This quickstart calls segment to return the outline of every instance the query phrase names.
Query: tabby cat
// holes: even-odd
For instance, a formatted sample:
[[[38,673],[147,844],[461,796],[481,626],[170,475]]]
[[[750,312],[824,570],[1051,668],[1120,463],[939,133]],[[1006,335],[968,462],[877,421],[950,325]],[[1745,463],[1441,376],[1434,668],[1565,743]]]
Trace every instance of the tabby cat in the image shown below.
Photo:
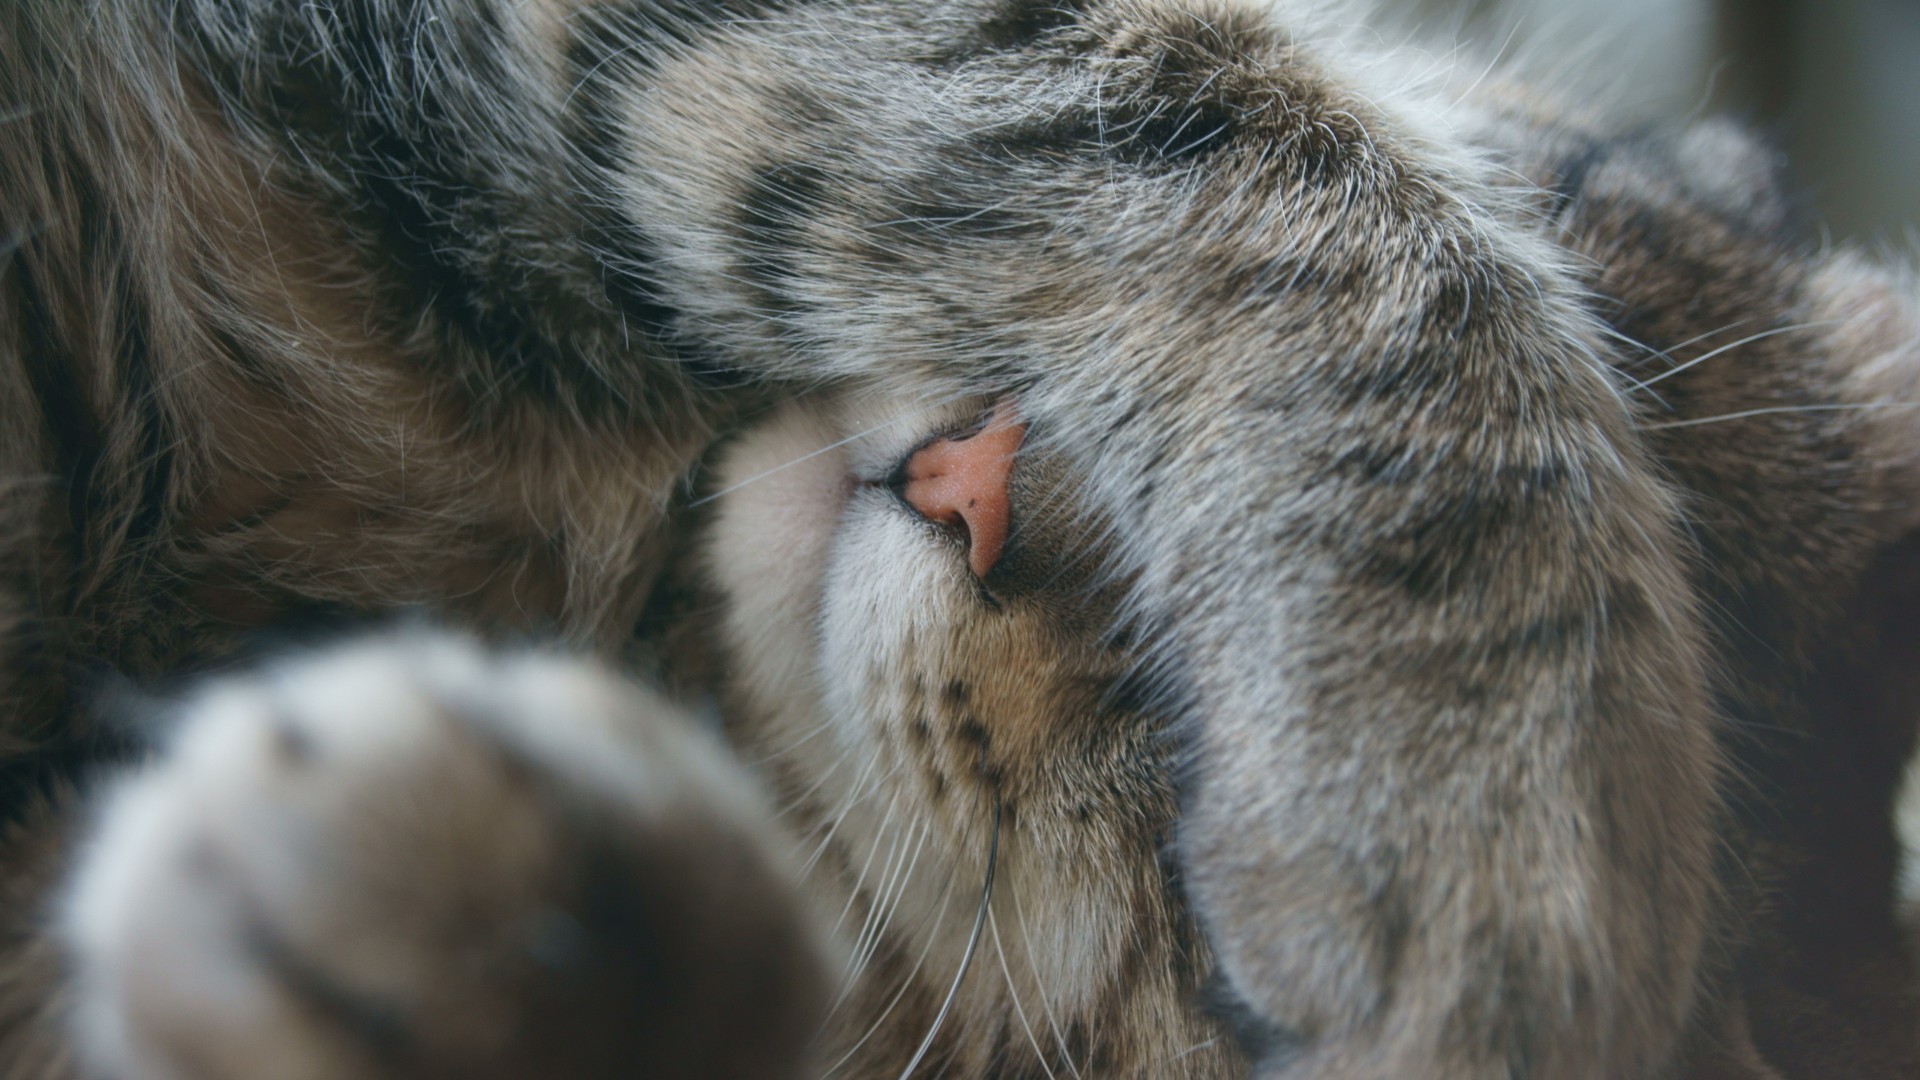
[[[1627,134],[1529,91],[1380,46],[1351,11],[1283,0],[175,0],[16,0],[0,10],[0,436],[7,448],[0,668],[8,818],[0,954],[0,1075],[26,1077],[831,1076],[1692,1077],[1913,1076],[1920,1066],[1913,960],[1894,925],[1890,799],[1914,731],[1920,293],[1901,271],[1805,238],[1766,151],[1722,124]],[[244,658],[256,634],[413,608],[476,638],[404,624],[263,665]],[[740,763],[700,728],[707,701]],[[678,703],[603,667],[647,671]]]

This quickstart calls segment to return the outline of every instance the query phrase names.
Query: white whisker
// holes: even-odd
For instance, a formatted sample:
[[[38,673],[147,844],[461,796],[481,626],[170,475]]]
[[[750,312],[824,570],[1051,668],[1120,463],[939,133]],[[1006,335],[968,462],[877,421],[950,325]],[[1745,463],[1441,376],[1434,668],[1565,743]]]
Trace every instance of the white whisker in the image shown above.
[[[929,1052],[956,999],[961,986],[976,954],[982,932],[988,914],[996,874],[1001,822],[1001,808],[996,802],[991,829],[991,839],[978,908],[960,966],[937,1014],[925,1037],[898,1080],[907,1080]]]
[[[1822,412],[1864,411],[1920,407],[1920,402],[1870,402],[1861,403],[1763,407],[1709,417],[1653,423],[1640,425],[1642,430],[1663,430],[1690,427],[1767,415]]]
[[[814,727],[779,750],[770,752],[758,758],[744,759],[749,766],[759,767],[793,753],[810,741],[835,726],[832,721],[828,720]]]
[[[869,757],[848,789],[849,793],[833,813],[822,840],[803,865],[802,873],[809,873],[831,842],[838,829],[856,805],[866,798],[861,787],[865,777],[877,762]]]
[[[693,507],[702,506],[813,459],[863,439],[902,422],[905,417],[898,417],[852,435],[746,478],[725,488],[691,501],[689,505]]]
[[[1662,354],[1667,356],[1671,360],[1671,352],[1685,349],[1719,335],[1746,325],[1756,320],[1752,316],[1725,324],[1713,330],[1703,332],[1676,344],[1669,346],[1667,350],[1662,350]]]
[[[886,1005],[859,1039],[831,1066],[821,1074],[821,1080],[826,1080],[849,1062],[857,1053],[882,1027],[886,1019],[913,986],[938,937],[938,932],[950,905],[953,879],[949,876],[947,886],[942,890],[941,902],[932,919],[933,925],[926,931],[925,942],[912,967]],[[847,995],[844,991],[830,1014],[836,1011]]]
[[[1190,1046],[1167,1059],[1163,1064],[1169,1065],[1190,1056],[1195,1053],[1208,1049],[1217,1044],[1219,1040],[1215,1037]]]
[[[862,871],[834,932],[837,937],[854,903],[864,897],[867,902],[861,925],[849,950],[845,966],[841,974],[841,988],[828,1012],[836,1012],[855,991],[870,955],[869,936],[875,932],[880,921],[884,896],[876,897],[865,889],[866,866]],[[886,820],[870,849],[868,865],[883,843],[888,843],[888,852],[883,864],[882,889],[891,878],[895,855],[902,847],[897,835],[890,829],[893,808],[890,803]]]
[[[1046,1055],[1033,1031],[1009,968],[996,919],[989,909],[988,923],[999,964],[1015,1014],[1019,1021],[1035,1054],[1036,1061],[1049,1080],[1055,1080],[1055,1074],[1047,1062]]]
[[[888,871],[873,901],[867,926],[863,928],[861,939],[856,942],[854,960],[849,966],[849,980],[858,980],[880,948],[884,937],[902,902],[913,871],[933,831],[932,826],[917,821],[907,829],[906,838],[899,846],[900,857],[897,863],[890,858]]]
[[[689,507],[702,506],[811,460],[918,418],[919,413],[912,409],[903,409],[898,415],[822,447],[743,479],[722,489],[690,501]],[[929,396],[919,405],[923,408],[933,408],[973,395],[963,392]]]
[[[1028,966],[1034,975],[1037,995],[1055,1044],[1060,1051],[1069,1071],[1077,1078],[1082,1075],[1074,1060],[1046,991],[1046,981],[1039,971],[1033,957],[1033,936],[1022,904],[1020,891],[1016,889],[1011,893],[1016,919],[1026,951]]]
[[[1598,329],[1605,336],[1629,346],[1651,357],[1665,360],[1670,364],[1677,363],[1668,350],[1658,348],[1633,337],[1609,325],[1601,324]]]
[[[1841,320],[1827,320],[1783,326],[1756,333],[1711,350],[1694,359],[1628,387],[1626,393],[1631,394],[1647,388],[1734,349],[1765,339],[1785,334],[1818,327],[1835,325]]]
[[[1468,99],[1497,68],[1506,55],[1525,21],[1524,18],[1516,18],[1505,39],[1477,78],[1454,98],[1449,108],[1456,108],[1463,102]]]
[[[775,808],[775,817],[784,819],[812,801],[814,795],[832,779],[851,757],[847,754],[842,754],[829,765],[819,771],[819,775],[806,788]],[[824,818],[802,834],[801,839],[810,838],[828,824]]]
[[[872,841],[866,858],[857,874],[842,911],[833,925],[832,931],[836,936],[841,933],[854,905],[860,898],[874,859],[878,854],[891,820],[894,804],[890,801],[887,808],[882,814],[880,824]]]

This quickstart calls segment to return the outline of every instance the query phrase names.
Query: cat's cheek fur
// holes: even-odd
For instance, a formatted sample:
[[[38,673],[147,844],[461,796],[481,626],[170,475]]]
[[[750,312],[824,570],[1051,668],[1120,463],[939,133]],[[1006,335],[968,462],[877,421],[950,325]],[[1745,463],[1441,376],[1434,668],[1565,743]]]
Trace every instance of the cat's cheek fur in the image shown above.
[[[74,1017],[83,1061],[114,1080],[367,1077],[392,1069],[482,1077],[531,1075],[549,1068],[586,1076],[617,1060],[649,1064],[655,1076],[790,1075],[817,1021],[826,939],[792,897],[793,870],[752,785],[709,735],[665,702],[589,664],[557,656],[492,652],[466,640],[417,631],[377,637],[217,683],[191,703],[175,749],[113,792],[71,891],[64,931],[76,968]],[[753,1030],[725,1031],[731,1016]]]
[[[741,654],[736,665],[743,675],[735,689],[749,698],[756,711],[777,716],[812,678],[813,630],[820,600],[820,583],[851,486],[847,457],[829,424],[814,411],[788,405],[749,436],[724,448],[715,464],[716,504],[704,566],[712,584],[728,599],[723,616],[726,636]]]

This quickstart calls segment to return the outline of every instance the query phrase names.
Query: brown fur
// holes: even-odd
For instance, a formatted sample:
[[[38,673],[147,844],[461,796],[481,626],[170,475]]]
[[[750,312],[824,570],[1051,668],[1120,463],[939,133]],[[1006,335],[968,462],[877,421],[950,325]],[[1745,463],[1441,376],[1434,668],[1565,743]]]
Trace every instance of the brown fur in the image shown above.
[[[100,673],[150,680],[222,665],[253,628],[416,605],[487,633],[540,629],[606,657],[620,656],[667,556],[673,489],[735,414],[822,383],[874,380],[896,402],[1013,393],[1084,513],[1110,530],[1098,562],[1154,692],[1109,716],[1080,678],[1113,679],[1099,628],[950,621],[926,656],[999,671],[993,726],[942,707],[932,668],[884,669],[865,684],[882,742],[975,803],[950,824],[978,840],[985,792],[1001,802],[1009,862],[1080,841],[1050,827],[1084,731],[1058,718],[1085,709],[1179,753],[1125,776],[1141,785],[1097,871],[1144,928],[1146,984],[1052,1062],[1103,1052],[1135,1072],[1206,1024],[1189,1002],[1205,954],[1178,929],[1193,920],[1211,952],[1220,1008],[1260,1076],[1908,1075],[1917,1070],[1911,960],[1893,931],[1887,803],[1911,734],[1906,538],[1914,526],[1917,299],[1900,273],[1797,240],[1763,153],[1724,127],[1631,139],[1508,91],[1421,85],[1402,62],[1284,5],[1025,2],[526,6],[412,0],[104,2],[82,20],[50,0],[0,10],[0,361],[4,623],[0,675],[17,889],[56,875],[72,779],[149,741],[102,722]],[[61,1077],[69,1065],[41,907],[8,908],[0,1072]],[[1003,1001],[977,983],[939,1052],[977,1076],[1020,1058]],[[937,1005],[917,988],[875,1060],[891,1061]],[[1179,893],[1165,889],[1147,849],[1171,817]],[[883,934],[871,961],[888,977],[906,961]],[[913,751],[914,716],[944,738]],[[641,726],[679,722],[655,702]]]

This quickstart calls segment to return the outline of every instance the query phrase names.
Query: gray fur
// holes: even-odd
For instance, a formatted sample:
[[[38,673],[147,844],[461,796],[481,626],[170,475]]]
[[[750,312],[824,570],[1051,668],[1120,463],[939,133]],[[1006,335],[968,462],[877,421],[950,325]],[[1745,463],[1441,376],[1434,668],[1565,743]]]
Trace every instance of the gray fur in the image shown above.
[[[1795,241],[1763,154],[1724,127],[1631,141],[1511,88],[1423,85],[1396,56],[1343,41],[1337,21],[1286,3],[669,4],[197,1],[162,7],[105,0],[80,19],[52,0],[24,0],[0,11],[0,208],[13,248],[0,275],[0,434],[16,472],[5,483],[5,744],[22,784],[8,862],[30,889],[50,876],[75,766],[112,756],[76,676],[101,669],[147,679],[218,664],[246,632],[319,608],[363,614],[417,604],[485,633],[536,630],[618,657],[667,557],[674,487],[737,412],[818,384],[868,379],[911,401],[1010,393],[1115,538],[1111,556],[1183,751],[1174,860],[1256,1075],[1294,1077],[1661,1076],[1788,1061],[1912,1073],[1905,955],[1874,968],[1892,1022],[1800,977],[1816,944],[1835,986],[1882,951],[1877,834],[1892,783],[1847,768],[1912,743],[1896,680],[1914,481],[1915,290],[1896,273]],[[0,1070],[65,1076],[44,936],[27,908],[13,907]],[[1818,888],[1836,833],[1873,848],[1844,903]],[[1734,364],[1691,358],[1757,332]],[[1864,929],[1841,946],[1819,936],[1828,922]]]

